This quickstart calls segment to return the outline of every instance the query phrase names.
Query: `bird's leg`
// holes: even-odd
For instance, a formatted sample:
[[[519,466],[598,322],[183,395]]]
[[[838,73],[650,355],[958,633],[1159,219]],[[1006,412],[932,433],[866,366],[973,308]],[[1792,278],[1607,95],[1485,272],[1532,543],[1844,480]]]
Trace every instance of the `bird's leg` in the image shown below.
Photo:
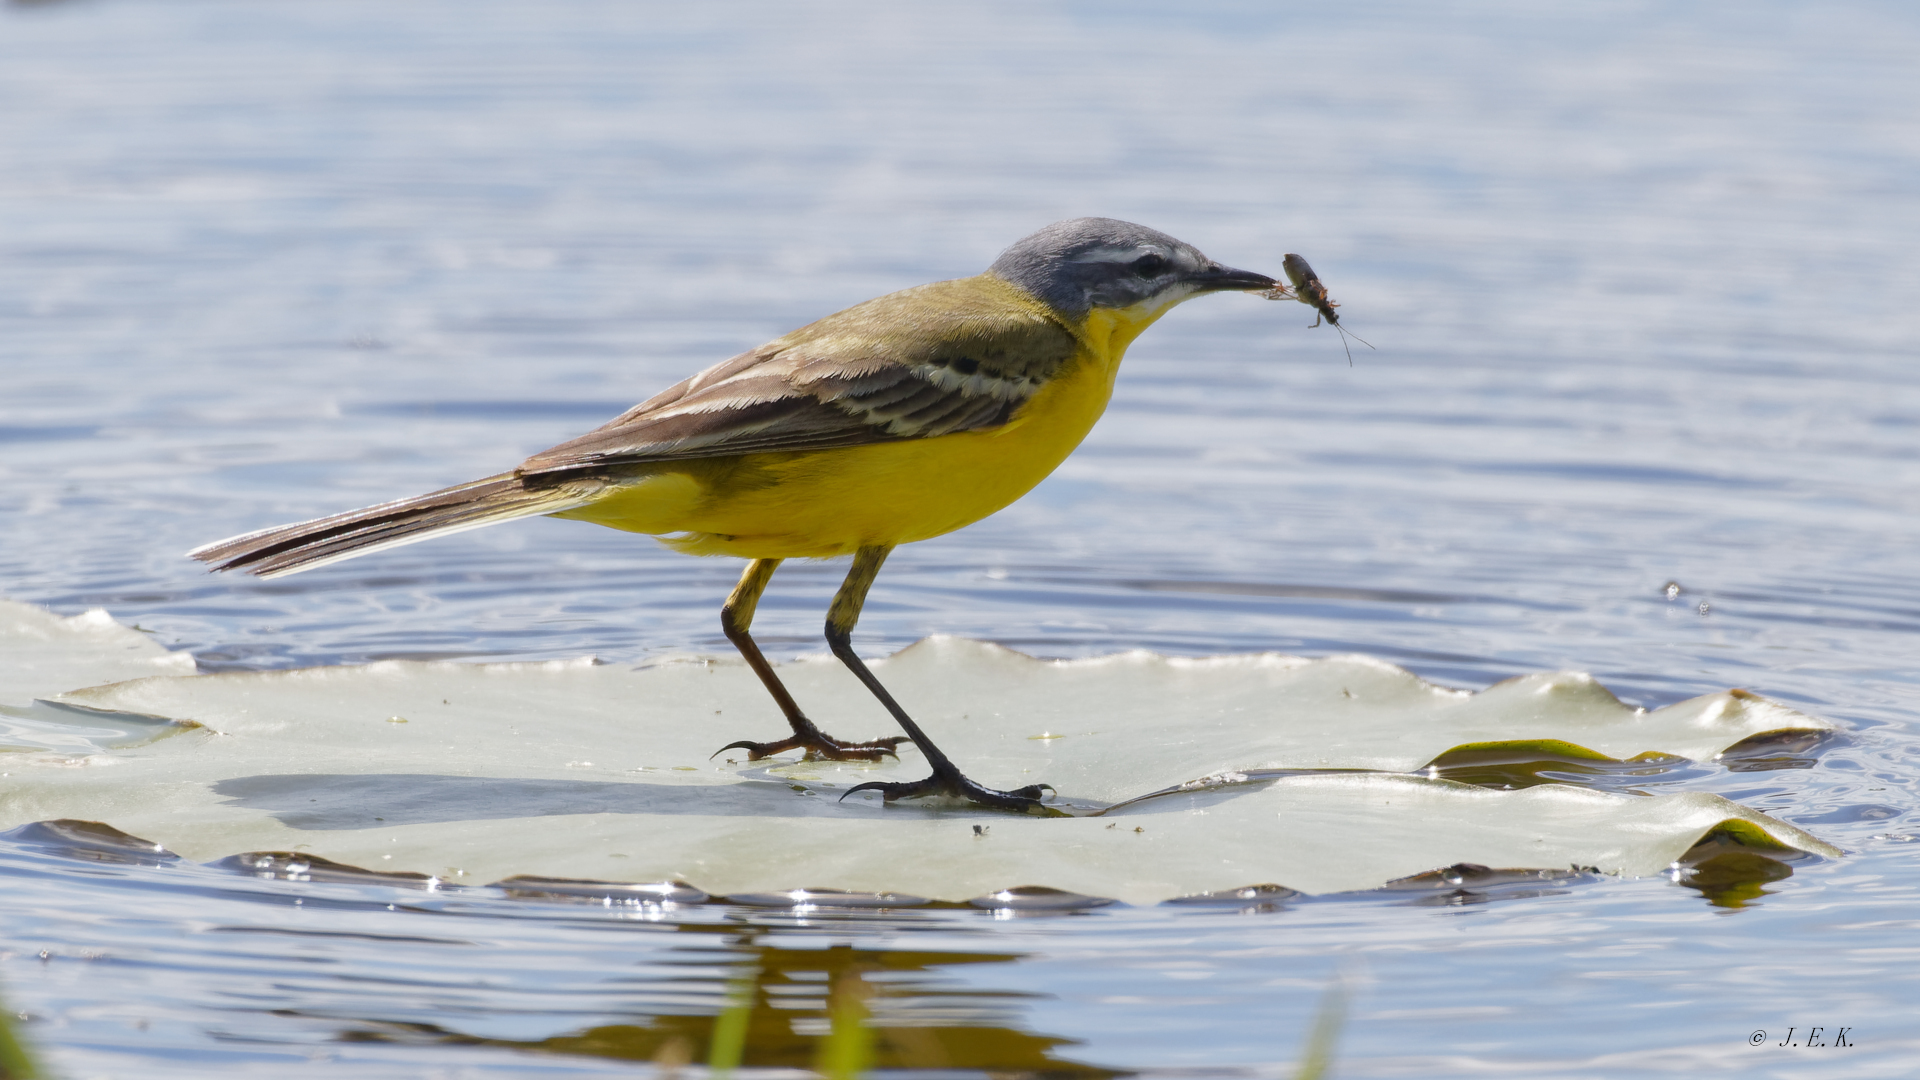
[[[965,777],[910,718],[852,649],[851,636],[869,590],[892,546],[870,546],[857,550],[852,568],[835,597],[828,615],[825,636],[832,651],[888,710],[932,765],[933,775],[922,781],[904,783],[868,782],[849,789],[846,795],[865,790],[879,790],[889,802],[900,798],[944,795],[995,808],[1046,814],[1052,812],[1040,802],[1042,790],[1053,790],[1046,785],[1033,785],[1010,791],[991,790]]]
[[[823,733],[800,709],[748,632],[758,601],[782,559],[757,559],[752,561],[722,608],[723,631],[763,683],[784,714],[794,733],[788,738],[770,743],[734,742],[720,750],[745,749],[751,761],[794,749],[804,749],[806,758],[876,760],[895,752],[895,747],[906,738],[890,737],[857,744],[844,742]]]

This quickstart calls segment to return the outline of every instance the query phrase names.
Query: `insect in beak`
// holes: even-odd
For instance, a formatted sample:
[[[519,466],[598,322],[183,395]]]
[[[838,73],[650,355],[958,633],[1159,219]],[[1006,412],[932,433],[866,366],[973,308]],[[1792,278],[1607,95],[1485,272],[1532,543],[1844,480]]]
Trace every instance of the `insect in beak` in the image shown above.
[[[1323,320],[1340,332],[1350,367],[1352,363],[1350,347],[1345,341],[1348,336],[1372,349],[1371,344],[1341,327],[1336,310],[1340,305],[1330,299],[1327,289],[1304,258],[1291,252],[1283,257],[1283,270],[1292,286],[1291,290],[1277,285],[1263,293],[1266,298],[1275,300],[1292,299],[1312,307],[1317,313],[1316,321],[1311,327],[1318,327]]]

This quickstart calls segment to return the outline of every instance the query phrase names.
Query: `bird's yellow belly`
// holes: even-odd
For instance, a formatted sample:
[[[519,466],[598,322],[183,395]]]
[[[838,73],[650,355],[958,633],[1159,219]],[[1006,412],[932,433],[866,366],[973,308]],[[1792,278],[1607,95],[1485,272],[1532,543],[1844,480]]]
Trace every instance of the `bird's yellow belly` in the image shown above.
[[[588,505],[556,515],[656,535],[685,552],[761,558],[830,557],[873,545],[897,545],[941,535],[986,517],[1019,498],[1050,474],[1083,439],[1109,403],[1119,357],[1117,348],[1104,357],[1081,351],[1069,369],[1047,383],[1007,424],[994,429],[838,449],[749,455],[703,462],[676,463]]]

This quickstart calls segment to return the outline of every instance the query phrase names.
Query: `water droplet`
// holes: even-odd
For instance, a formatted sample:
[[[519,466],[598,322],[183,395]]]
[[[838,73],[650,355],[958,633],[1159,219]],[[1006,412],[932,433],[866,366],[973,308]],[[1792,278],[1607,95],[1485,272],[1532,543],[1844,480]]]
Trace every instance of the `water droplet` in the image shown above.
[[[1663,587],[1663,592],[1667,599],[1671,600],[1678,597],[1683,591],[1682,587],[1678,582],[1669,580]]]

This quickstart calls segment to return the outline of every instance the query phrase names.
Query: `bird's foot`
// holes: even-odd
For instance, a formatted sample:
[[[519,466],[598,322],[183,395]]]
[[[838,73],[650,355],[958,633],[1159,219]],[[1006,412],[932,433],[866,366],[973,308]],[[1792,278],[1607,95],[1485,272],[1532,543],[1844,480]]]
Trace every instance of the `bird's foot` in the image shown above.
[[[1047,816],[1064,816],[1062,812],[1040,802],[1043,793],[1055,790],[1048,784],[1031,785],[1010,791],[1003,791],[987,788],[954,771],[936,769],[934,775],[922,780],[910,782],[868,782],[854,786],[842,795],[842,799],[857,792],[870,790],[882,792],[885,803],[905,798],[942,797],[991,808]]]
[[[816,759],[877,761],[886,756],[897,756],[897,746],[908,740],[903,736],[877,739],[862,743],[851,743],[836,739],[809,725],[809,730],[799,731],[786,739],[765,743],[738,741],[721,748],[714,756],[729,750],[742,749],[748,751],[748,760],[758,760],[796,749],[805,751],[803,761]]]

